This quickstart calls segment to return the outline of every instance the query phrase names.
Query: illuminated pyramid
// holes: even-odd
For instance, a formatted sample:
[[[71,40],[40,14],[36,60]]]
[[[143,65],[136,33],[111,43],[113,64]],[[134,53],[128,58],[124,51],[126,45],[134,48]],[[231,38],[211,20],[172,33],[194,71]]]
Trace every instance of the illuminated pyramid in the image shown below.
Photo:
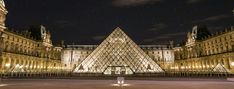
[[[155,62],[135,43],[119,28],[116,28],[97,48],[80,64],[75,68],[74,72],[83,73],[95,73],[114,74],[124,74],[143,73],[149,73],[147,72],[153,73],[164,72],[159,66],[156,62]]]
[[[213,68],[213,72],[220,73],[218,72],[224,73],[228,73],[228,70],[222,65],[224,64],[219,64],[221,63],[217,64],[217,66]]]

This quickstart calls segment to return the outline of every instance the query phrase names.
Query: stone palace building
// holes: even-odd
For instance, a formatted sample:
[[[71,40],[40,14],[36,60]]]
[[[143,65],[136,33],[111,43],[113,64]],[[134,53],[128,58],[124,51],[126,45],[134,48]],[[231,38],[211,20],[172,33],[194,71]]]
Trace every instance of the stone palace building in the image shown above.
[[[5,21],[7,13],[8,13],[5,7],[3,0],[0,0],[0,73],[17,72],[37,73],[48,72],[54,72],[62,69],[63,64],[61,62],[61,52],[63,48],[61,47],[54,47],[50,38],[51,36],[44,26],[34,26],[22,32],[14,31],[12,31],[6,27],[5,26]]]
[[[178,45],[173,44],[173,42],[167,45],[138,45],[120,28],[116,28],[101,44],[93,45],[67,45],[55,46],[52,44],[50,32],[43,26],[32,26],[24,31],[21,32],[12,30],[5,27],[5,22],[7,11],[3,0],[0,0],[0,73],[38,73],[61,72],[84,73],[94,73],[110,75],[116,75],[120,74],[129,75],[140,73],[154,73],[177,72],[184,72],[191,73],[189,72],[210,73],[234,73],[234,28],[232,27],[224,30],[224,31],[213,34],[210,33],[205,26],[198,25],[193,27],[192,32],[187,33],[187,40],[185,43]]]

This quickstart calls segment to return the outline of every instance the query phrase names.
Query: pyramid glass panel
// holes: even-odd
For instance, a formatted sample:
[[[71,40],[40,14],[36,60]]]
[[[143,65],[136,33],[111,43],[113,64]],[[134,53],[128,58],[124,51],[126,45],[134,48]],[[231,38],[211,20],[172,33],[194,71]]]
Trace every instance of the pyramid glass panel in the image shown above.
[[[213,68],[213,72],[218,72],[227,73],[228,72],[227,69],[223,66],[224,65],[219,63],[216,67]]]
[[[74,72],[83,73],[95,73],[114,74],[124,74],[143,73],[148,73],[146,72],[155,73],[164,72],[160,66],[154,61],[134,42],[119,28],[116,28],[97,48],[80,64],[75,68]]]

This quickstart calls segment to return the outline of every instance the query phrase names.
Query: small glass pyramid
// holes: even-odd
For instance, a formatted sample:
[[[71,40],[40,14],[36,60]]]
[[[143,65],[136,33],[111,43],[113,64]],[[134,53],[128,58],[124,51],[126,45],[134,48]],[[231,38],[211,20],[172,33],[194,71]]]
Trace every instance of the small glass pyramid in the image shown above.
[[[218,73],[219,72],[224,73],[228,73],[227,69],[222,65],[224,64],[218,63],[220,64],[216,64],[218,65],[213,68],[213,72],[217,72]]]

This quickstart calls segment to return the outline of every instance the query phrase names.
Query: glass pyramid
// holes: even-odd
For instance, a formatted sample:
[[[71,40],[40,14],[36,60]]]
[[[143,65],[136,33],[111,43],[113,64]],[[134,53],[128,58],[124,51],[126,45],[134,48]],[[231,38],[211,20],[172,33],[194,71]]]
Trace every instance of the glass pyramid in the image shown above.
[[[114,74],[125,74],[142,73],[146,73],[148,72],[153,73],[164,72],[160,66],[155,62],[135,43],[119,28],[116,28],[97,48],[83,61],[75,68],[74,72],[81,73],[95,73]]]
[[[228,73],[227,69],[222,65],[224,64],[219,64],[221,63],[217,64],[217,66],[213,68],[213,72],[215,72],[220,73],[218,72],[224,73]]]

